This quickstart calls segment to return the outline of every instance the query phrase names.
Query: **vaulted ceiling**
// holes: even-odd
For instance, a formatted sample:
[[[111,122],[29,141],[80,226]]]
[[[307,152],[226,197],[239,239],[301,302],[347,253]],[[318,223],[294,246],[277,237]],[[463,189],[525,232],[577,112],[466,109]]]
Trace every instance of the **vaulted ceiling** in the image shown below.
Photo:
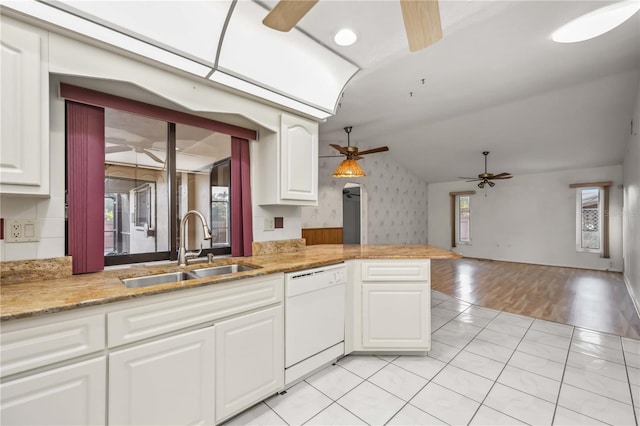
[[[390,146],[388,155],[428,182],[442,182],[480,173],[483,167],[482,150],[490,151],[489,170],[518,174],[618,164],[622,162],[640,79],[640,12],[610,33],[580,43],[560,44],[550,40],[554,30],[583,14],[613,2],[589,1],[440,1],[444,39],[420,52],[409,53],[398,1],[321,1],[299,22],[299,28],[362,68],[347,84],[336,115],[320,125],[321,154],[330,152],[329,143],[346,144],[345,126],[352,126],[351,143],[363,147]],[[359,35],[359,41],[351,47],[338,47],[331,38],[341,27],[351,27]],[[367,158],[360,162],[366,170]],[[277,2],[265,2],[271,8]]]

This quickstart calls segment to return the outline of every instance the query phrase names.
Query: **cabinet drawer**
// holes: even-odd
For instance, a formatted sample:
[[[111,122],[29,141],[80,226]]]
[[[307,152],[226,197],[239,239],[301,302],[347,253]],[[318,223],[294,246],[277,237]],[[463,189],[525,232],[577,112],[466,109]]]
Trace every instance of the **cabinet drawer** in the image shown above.
[[[106,397],[106,365],[105,356],[61,367],[3,383],[0,387],[1,400],[0,409],[0,424],[7,425],[27,425],[31,426],[42,425],[104,425],[106,417],[105,401]]]
[[[108,346],[113,347],[166,333],[232,315],[249,310],[283,301],[283,274],[278,274],[274,276],[254,278],[211,286],[207,291],[184,297],[155,302],[108,314]]]
[[[0,340],[0,371],[2,377],[98,351],[105,348],[105,324],[104,315],[95,315],[89,317],[67,320],[45,325],[35,325],[31,327],[2,333]]]
[[[395,281],[402,282],[430,282],[430,261],[426,260],[406,261],[408,260],[396,261],[375,261],[364,261],[361,265],[361,276],[362,281],[375,282],[391,282]]]

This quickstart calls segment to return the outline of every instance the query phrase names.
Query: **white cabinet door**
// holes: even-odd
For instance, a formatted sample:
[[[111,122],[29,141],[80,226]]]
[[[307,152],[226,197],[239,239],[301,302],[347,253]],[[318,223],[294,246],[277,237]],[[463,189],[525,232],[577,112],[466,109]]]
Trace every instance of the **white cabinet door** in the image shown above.
[[[106,421],[105,403],[106,399],[106,366],[105,357],[85,361],[3,383],[0,387],[1,394],[0,425],[104,425]]]
[[[318,145],[317,124],[291,116],[283,114],[281,118],[281,168],[280,199],[287,200],[306,201],[317,202],[318,186]]]
[[[430,287],[425,284],[382,283],[378,284],[362,284],[362,347],[369,349],[384,349],[403,348],[423,351],[430,349]]]
[[[214,424],[214,396],[215,388],[214,375],[215,337],[214,326],[206,328],[111,352],[109,356],[109,425],[179,425]]]
[[[2,96],[0,98],[1,111],[0,134],[0,193],[44,195],[49,195],[49,125],[48,104],[49,100],[48,79],[47,33],[35,29],[3,17],[1,26],[0,60],[1,68],[0,76]]]
[[[220,421],[246,408],[283,388],[284,382],[284,342],[283,307],[281,305],[245,315],[216,324],[216,420]]]

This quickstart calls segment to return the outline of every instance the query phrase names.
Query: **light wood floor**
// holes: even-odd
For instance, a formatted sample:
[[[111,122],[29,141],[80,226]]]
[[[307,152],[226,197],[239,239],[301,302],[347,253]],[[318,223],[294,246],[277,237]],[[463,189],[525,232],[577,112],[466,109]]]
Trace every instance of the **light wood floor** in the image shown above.
[[[620,273],[474,259],[464,258],[449,260],[432,260],[432,288],[443,293],[480,306],[572,325],[598,331],[639,339],[640,335],[640,321]]]

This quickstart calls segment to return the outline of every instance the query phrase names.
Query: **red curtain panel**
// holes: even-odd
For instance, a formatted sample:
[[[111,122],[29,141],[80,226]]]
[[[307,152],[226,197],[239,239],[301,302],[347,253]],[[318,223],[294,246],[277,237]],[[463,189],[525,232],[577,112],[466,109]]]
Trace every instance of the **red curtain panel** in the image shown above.
[[[252,230],[252,216],[250,174],[249,140],[240,138],[232,137],[231,148],[231,225],[232,257],[247,256],[251,256],[252,252],[252,243],[253,239]]]
[[[73,273],[78,274],[104,270],[104,178],[105,136],[104,109],[66,100],[68,205],[68,241],[69,253],[72,257]]]

